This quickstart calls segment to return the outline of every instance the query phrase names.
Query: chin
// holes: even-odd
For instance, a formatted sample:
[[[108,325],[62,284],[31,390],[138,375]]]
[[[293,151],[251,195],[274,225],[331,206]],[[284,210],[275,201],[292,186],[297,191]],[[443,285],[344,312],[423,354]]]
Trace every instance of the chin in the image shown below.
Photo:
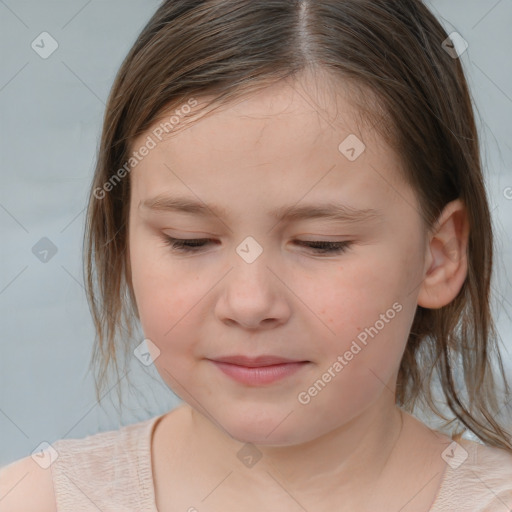
[[[292,411],[287,418],[287,414],[283,414],[282,409],[273,414],[269,412],[262,414],[261,409],[251,412],[246,412],[238,411],[227,417],[222,420],[222,424],[234,439],[243,443],[250,443],[255,445],[268,446],[286,446],[300,444],[311,440],[315,436],[308,436],[300,424]]]

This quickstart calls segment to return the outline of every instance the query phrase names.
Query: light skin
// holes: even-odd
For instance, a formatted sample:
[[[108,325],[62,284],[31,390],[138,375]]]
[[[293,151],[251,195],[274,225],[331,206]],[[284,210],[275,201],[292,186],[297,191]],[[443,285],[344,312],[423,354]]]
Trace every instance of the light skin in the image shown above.
[[[463,204],[457,200],[446,206],[433,233],[425,231],[414,191],[399,178],[400,159],[375,131],[357,121],[357,112],[346,96],[306,75],[300,81],[282,82],[227,106],[159,143],[132,171],[129,228],[129,266],[143,332],[161,352],[153,361],[165,382],[187,403],[161,420],[153,438],[154,478],[159,509],[225,510],[234,499],[246,510],[332,510],[429,510],[446,465],[439,455],[451,441],[398,409],[394,398],[397,374],[417,305],[436,309],[454,300],[467,275],[466,248],[469,228]],[[252,356],[270,354],[308,362],[298,372],[272,384],[260,386],[242,384],[225,375],[208,359],[233,354]],[[280,221],[270,215],[271,210],[289,205],[323,205],[330,201],[357,209],[380,209],[380,217],[357,222],[319,218]],[[373,326],[395,304],[402,306],[367,343],[306,405],[298,400],[350,347],[364,329]],[[142,203],[157,196],[179,196],[224,209],[221,216],[146,209]],[[214,240],[194,253],[179,252],[165,244],[165,237]],[[367,146],[357,159],[350,161],[337,147],[352,133]],[[296,241],[351,242],[345,252],[322,254]],[[236,455],[245,442],[256,446],[263,457],[252,468],[245,467]],[[264,251],[249,264],[235,250],[250,235]],[[134,148],[143,143],[151,129],[134,143]]]

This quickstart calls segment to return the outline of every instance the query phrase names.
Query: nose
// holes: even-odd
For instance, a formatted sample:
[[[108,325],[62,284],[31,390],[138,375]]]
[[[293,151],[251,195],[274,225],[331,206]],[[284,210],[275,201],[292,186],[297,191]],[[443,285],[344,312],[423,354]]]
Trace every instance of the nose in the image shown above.
[[[286,322],[290,315],[289,291],[283,282],[283,278],[279,275],[278,266],[269,262],[264,251],[253,263],[248,263],[237,256],[234,261],[234,265],[220,284],[221,290],[215,308],[215,315],[223,322],[231,326],[236,325],[247,330],[257,330],[273,328]]]

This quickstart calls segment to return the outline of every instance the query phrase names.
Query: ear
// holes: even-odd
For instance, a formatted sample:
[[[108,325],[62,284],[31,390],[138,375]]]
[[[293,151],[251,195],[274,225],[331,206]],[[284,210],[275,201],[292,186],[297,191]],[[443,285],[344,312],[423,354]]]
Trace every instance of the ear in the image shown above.
[[[469,230],[469,222],[465,205],[461,200],[457,199],[447,204],[433,228],[429,232],[426,247],[424,274],[418,297],[418,305],[426,308],[437,309],[449,304],[458,294],[466,278],[468,266],[466,253],[468,244]]]

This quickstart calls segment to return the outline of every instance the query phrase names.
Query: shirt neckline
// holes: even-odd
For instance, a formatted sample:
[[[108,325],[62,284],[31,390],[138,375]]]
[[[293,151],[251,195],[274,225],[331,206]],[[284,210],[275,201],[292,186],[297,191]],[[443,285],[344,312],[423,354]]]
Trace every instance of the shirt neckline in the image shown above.
[[[143,509],[147,512],[159,512],[156,505],[156,493],[152,461],[152,444],[154,433],[156,426],[169,412],[156,416],[146,421],[146,427],[143,431],[143,438],[139,445],[139,454],[138,461],[140,474],[148,476],[142,480],[143,498]],[[451,466],[447,464],[435,498],[430,507],[428,512],[439,512],[439,507],[442,501],[446,500],[450,495],[450,486],[453,482],[454,470]],[[461,438],[457,442],[464,445],[471,457],[476,445],[471,440]]]

